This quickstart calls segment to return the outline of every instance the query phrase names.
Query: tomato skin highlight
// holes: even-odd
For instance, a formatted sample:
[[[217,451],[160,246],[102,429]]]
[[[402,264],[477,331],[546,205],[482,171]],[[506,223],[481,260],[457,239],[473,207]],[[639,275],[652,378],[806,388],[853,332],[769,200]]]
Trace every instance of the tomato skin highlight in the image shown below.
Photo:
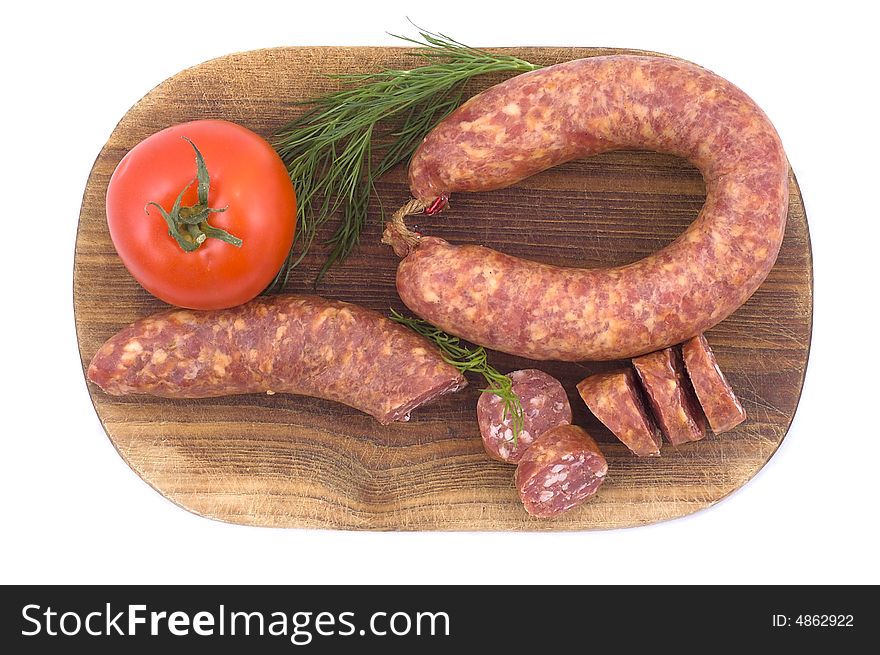
[[[293,241],[296,222],[296,196],[283,161],[267,141],[245,127],[223,120],[199,120],[169,127],[146,138],[125,155],[110,178],[106,201],[108,226],[113,244],[129,272],[147,291],[169,304],[192,309],[223,309],[248,302],[267,287],[283,265]],[[168,227],[157,208],[146,206],[153,201],[170,211],[180,191],[196,178],[196,161],[193,148],[183,137],[190,139],[202,153],[210,176],[209,206],[227,210],[209,215],[208,223],[243,240],[241,248],[210,237],[192,252],[185,252],[168,232]],[[198,202],[195,182],[183,196],[183,206]]]

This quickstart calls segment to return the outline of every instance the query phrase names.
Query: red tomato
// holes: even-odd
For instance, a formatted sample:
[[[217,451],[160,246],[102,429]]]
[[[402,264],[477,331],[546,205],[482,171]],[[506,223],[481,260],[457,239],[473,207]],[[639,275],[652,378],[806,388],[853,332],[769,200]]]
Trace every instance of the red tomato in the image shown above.
[[[167,303],[193,309],[220,309],[245,303],[260,293],[276,276],[291,248],[296,222],[296,197],[285,166],[270,144],[257,134],[237,124],[219,120],[201,120],[169,127],[140,142],[123,158],[112,175],[107,192],[106,205],[108,224],[113,244],[129,272],[148,291]],[[182,197],[180,216],[205,215],[198,192],[196,148],[201,154],[210,180],[206,205],[217,210],[206,215],[206,222],[191,227],[179,226],[189,253],[169,231],[169,226],[155,202],[170,215],[180,192],[189,185]],[[239,247],[215,237],[212,228],[223,230],[241,241]]]

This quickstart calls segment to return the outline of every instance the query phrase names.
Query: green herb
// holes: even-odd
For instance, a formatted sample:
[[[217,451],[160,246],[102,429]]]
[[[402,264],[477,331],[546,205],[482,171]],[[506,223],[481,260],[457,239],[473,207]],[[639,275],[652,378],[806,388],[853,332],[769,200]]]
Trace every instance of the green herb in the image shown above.
[[[501,398],[504,404],[503,418],[510,416],[515,447],[519,433],[523,427],[523,410],[518,396],[513,392],[511,379],[498,371],[489,364],[485,348],[481,347],[470,349],[460,344],[459,338],[450,335],[433,325],[421,319],[407,317],[391,308],[391,319],[409,328],[428,339],[438,346],[445,361],[463,373],[472,372],[482,375],[488,385],[483,391],[492,393]]]
[[[182,137],[194,148],[196,160],[196,179],[190,181],[179,193],[170,212],[156,202],[148,202],[144,210],[149,215],[148,207],[152,206],[157,208],[168,227],[168,232],[185,252],[193,252],[208,238],[215,238],[240,248],[243,241],[221,229],[210,225],[207,221],[211,213],[225,212],[227,208],[212,208],[208,206],[208,195],[210,187],[210,177],[202,154],[193,142],[186,137]],[[181,206],[184,193],[197,181],[198,203],[191,206]]]
[[[396,165],[408,159],[424,136],[441,120],[462,103],[465,81],[479,75],[501,72],[520,73],[537,69],[536,65],[512,56],[496,54],[469,47],[442,34],[428,32],[418,28],[421,40],[395,35],[391,35],[422,47],[410,53],[430,62],[409,70],[386,70],[376,73],[337,75],[343,86],[341,90],[299,103],[308,110],[276,134],[274,144],[285,163],[297,193],[299,212],[295,240],[287,260],[270,288],[274,290],[284,286],[292,269],[300,263],[313,244],[318,228],[339,210],[342,214],[340,223],[328,243],[330,252],[318,276],[318,281],[334,263],[344,260],[356,245],[367,220],[368,204],[378,178]]]

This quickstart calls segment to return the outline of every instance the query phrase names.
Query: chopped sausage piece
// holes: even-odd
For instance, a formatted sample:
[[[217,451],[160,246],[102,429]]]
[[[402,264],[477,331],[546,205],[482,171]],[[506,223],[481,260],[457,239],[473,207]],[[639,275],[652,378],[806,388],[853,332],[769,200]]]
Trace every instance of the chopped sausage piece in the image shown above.
[[[673,348],[669,348],[633,359],[633,364],[641,382],[659,428],[670,444],[676,445],[703,439],[706,434],[706,420],[700,408],[684,369],[680,354]]]
[[[686,341],[682,346],[683,360],[691,382],[704,412],[714,433],[719,434],[730,430],[746,419],[746,413],[719,367],[715,357],[703,334]]]
[[[521,432],[515,437],[513,433],[512,418],[505,410],[504,402],[500,397],[488,391],[482,393],[477,404],[477,416],[485,450],[495,460],[517,463],[525,450],[548,429],[571,423],[572,413],[566,392],[560,383],[548,374],[536,369],[527,369],[508,373],[514,394],[519,398],[523,411],[523,424]]]
[[[598,446],[585,430],[577,426],[564,425],[549,430],[540,436],[523,454],[516,469],[515,481],[520,497],[527,512],[533,516],[545,518],[555,516],[584,502],[595,493],[604,481],[607,471],[607,463]]]
[[[635,373],[629,369],[591,375],[576,385],[580,395],[593,414],[623,443],[637,456],[656,456],[660,454],[661,438],[653,419],[647,411],[643,402]]]
[[[343,403],[375,417],[381,424],[408,420],[411,411],[441,395],[465,387],[465,379],[427,339],[373,311],[354,305],[313,296],[265,296],[231,309],[202,312],[176,309],[158,313],[133,323],[108,340],[93,357],[86,377],[110,395],[143,394],[172,398],[197,398],[250,393],[288,393],[317,397]]]

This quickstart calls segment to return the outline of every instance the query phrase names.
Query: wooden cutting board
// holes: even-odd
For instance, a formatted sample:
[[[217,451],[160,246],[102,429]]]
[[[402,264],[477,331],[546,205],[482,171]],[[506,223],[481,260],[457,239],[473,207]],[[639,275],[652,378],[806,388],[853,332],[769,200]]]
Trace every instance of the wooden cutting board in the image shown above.
[[[746,304],[707,335],[750,418],[733,432],[676,448],[666,444],[660,459],[635,459],[591,416],[575,392],[575,384],[589,373],[614,367],[614,363],[538,363],[493,352],[490,360],[503,372],[537,366],[560,379],[569,393],[575,421],[597,437],[609,461],[609,478],[595,499],[553,520],[533,519],[523,511],[514,488],[512,467],[491,461],[484,455],[474,414],[481,381],[473,378],[468,389],[414,413],[411,422],[382,427],[369,417],[339,404],[304,397],[253,395],[193,401],[108,396],[89,383],[93,403],[109,437],[127,464],[166,498],[191,511],[210,518],[251,525],[376,530],[581,530],[635,526],[679,517],[710,506],[745,484],[772,457],[791,423],[801,390],[809,350],[812,314],[812,265],[809,235],[801,196],[793,174],[788,224],[779,260],[765,283]],[[109,177],[122,156],[143,138],[172,124],[200,118],[228,118],[268,137],[300,110],[292,103],[335,88],[326,74],[412,67],[420,63],[403,48],[275,48],[229,55],[185,70],[153,89],[122,118],[96,160],[84,193],[75,252],[74,285],[75,320],[84,370],[101,343],[127,323],[165,307],[133,281],[115,253],[106,228],[104,201]],[[503,191],[457,195],[444,215],[420,222],[422,230],[455,242],[478,242],[518,256],[564,265],[589,266],[620,264],[642,258],[675,239],[697,216],[705,195],[700,173],[679,158],[645,152],[616,152],[559,167]],[[391,307],[403,309],[393,286],[397,258],[380,243],[380,201],[376,202],[359,250],[316,289],[323,296],[359,303],[385,313]],[[589,48],[523,48],[510,51],[535,63],[550,64],[574,58],[631,51]],[[409,198],[403,167],[388,174],[377,187],[381,205],[390,213]],[[317,249],[289,280],[289,292],[309,292],[324,255]],[[473,92],[503,79],[496,77],[476,81]]]

